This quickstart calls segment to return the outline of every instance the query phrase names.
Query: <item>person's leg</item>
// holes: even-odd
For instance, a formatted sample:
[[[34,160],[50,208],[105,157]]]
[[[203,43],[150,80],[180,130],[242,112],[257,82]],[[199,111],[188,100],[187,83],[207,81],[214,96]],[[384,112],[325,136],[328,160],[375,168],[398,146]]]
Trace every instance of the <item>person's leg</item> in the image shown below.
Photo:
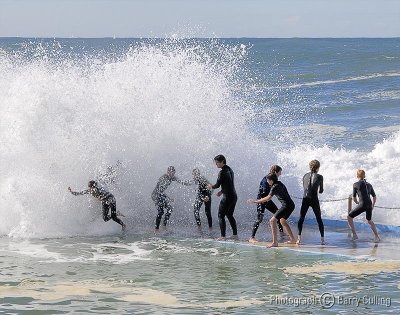
[[[157,213],[158,212],[157,214],[155,227],[156,231],[160,229],[159,228],[163,214],[164,214],[164,198],[160,197],[156,200]]]
[[[280,213],[279,219],[284,228],[290,239],[290,240],[285,243],[294,244],[296,243],[296,241],[289,225],[287,222],[288,219],[294,210],[295,209],[295,205],[294,203],[290,203],[292,204],[283,205],[279,211]]]
[[[193,207],[194,207],[194,217],[197,225],[200,227],[201,225],[200,215],[199,212],[202,205],[203,201],[202,201],[200,196],[196,196]]]
[[[250,242],[254,242],[256,241],[255,236],[259,226],[262,223],[264,215],[265,207],[265,205],[263,204],[257,204],[257,219],[254,224],[253,226],[251,238],[249,241]]]
[[[163,226],[166,226],[169,221],[170,217],[172,213],[173,208],[169,201],[165,200],[165,204],[164,209],[165,207],[166,212],[164,217]]]
[[[221,238],[219,239],[225,239],[226,237],[226,225],[225,218],[227,210],[226,207],[227,207],[225,198],[224,196],[220,202],[218,214],[219,226],[220,226]]]
[[[233,237],[236,238],[238,234],[237,231],[237,226],[236,221],[233,215],[234,213],[235,208],[237,200],[237,198],[234,198],[229,204],[229,208],[227,213],[227,217],[231,226],[233,234]]]
[[[372,205],[366,212],[366,218],[369,224],[374,235],[374,240],[375,242],[379,242],[380,240],[376,227],[373,221],[372,220]]]
[[[307,213],[308,209],[310,205],[310,198],[303,198],[301,207],[299,220],[298,223],[298,238],[296,243],[299,245],[301,244],[301,237],[304,220]]]
[[[275,214],[278,210],[278,209],[275,203],[271,200],[265,204],[265,208],[270,212],[273,214]],[[283,228],[280,222],[278,221],[277,220],[277,224],[280,232],[283,232]]]
[[[358,204],[352,211],[351,210],[347,217],[348,224],[351,230],[352,234],[352,238],[353,240],[357,240],[358,238],[358,236],[356,232],[354,223],[353,219],[360,214],[366,210],[362,205]]]
[[[322,219],[321,213],[320,204],[318,199],[316,199],[312,201],[312,205],[311,206],[315,215],[318,225],[321,238],[321,245],[323,245],[325,244],[324,237],[324,225]]]
[[[113,200],[108,201],[110,202],[111,216],[112,220],[116,222],[122,226],[122,229],[125,229],[125,225],[122,220],[117,217],[116,204],[115,198],[113,198]]]
[[[209,197],[209,200],[205,202],[204,201],[205,207],[205,213],[208,221],[208,225],[211,230],[212,226],[212,222],[211,207],[211,197]]]
[[[272,233],[272,243],[267,247],[278,247],[277,234],[277,219],[274,215],[270,220],[270,224]]]
[[[288,234],[290,239],[290,240],[286,242],[290,244],[295,244],[296,242],[296,241],[293,234],[291,229],[288,223],[287,222],[287,221],[284,217],[280,219],[280,221],[287,234]]]
[[[102,201],[102,210],[103,220],[106,222],[110,220],[112,218],[108,215],[109,213],[109,206],[106,201]]]

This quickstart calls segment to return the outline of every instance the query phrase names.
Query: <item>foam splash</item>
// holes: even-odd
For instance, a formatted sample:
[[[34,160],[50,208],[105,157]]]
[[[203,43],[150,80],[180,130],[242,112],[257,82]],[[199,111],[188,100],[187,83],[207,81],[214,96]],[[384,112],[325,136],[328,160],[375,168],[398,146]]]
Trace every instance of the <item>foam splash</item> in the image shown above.
[[[226,46],[218,43],[205,44],[167,40],[161,43],[136,45],[109,57],[103,51],[94,56],[85,51],[78,57],[71,57],[57,46],[41,47],[24,55],[3,52],[0,56],[0,102],[2,106],[2,123],[0,127],[0,142],[3,148],[0,154],[0,172],[2,179],[0,186],[0,215],[11,218],[0,223],[0,234],[16,237],[62,237],[68,235],[103,234],[112,233],[119,229],[118,225],[102,222],[99,212],[100,204],[94,200],[86,197],[74,197],[67,192],[68,185],[77,190],[85,189],[89,180],[104,172],[119,160],[125,164],[117,186],[109,187],[116,196],[118,208],[128,215],[135,216],[134,222],[155,220],[147,214],[149,209],[155,210],[149,197],[156,182],[169,165],[175,165],[180,177],[191,178],[191,170],[197,165],[208,178],[216,177],[217,170],[212,162],[212,157],[222,152],[229,157],[229,164],[238,163],[238,158],[250,158],[252,152],[243,153],[241,148],[255,142],[246,130],[246,103],[235,94],[236,74],[246,53],[245,47]],[[242,173],[253,173],[250,169],[257,169],[257,164],[242,168]],[[90,228],[88,224],[96,216],[100,218]],[[178,202],[192,198],[184,195]],[[194,195],[194,187],[186,193]],[[259,158],[258,169],[263,161]]]

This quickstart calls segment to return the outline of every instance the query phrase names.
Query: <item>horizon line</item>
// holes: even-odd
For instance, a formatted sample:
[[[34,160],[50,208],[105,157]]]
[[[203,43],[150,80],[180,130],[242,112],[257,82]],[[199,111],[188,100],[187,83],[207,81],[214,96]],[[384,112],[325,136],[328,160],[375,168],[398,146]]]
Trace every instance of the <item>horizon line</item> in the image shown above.
[[[370,37],[366,36],[356,37],[303,37],[299,36],[287,37],[250,37],[246,36],[238,37],[180,37],[176,38],[170,37],[122,37],[113,36],[95,37],[82,37],[72,36],[68,37],[60,36],[61,37],[53,36],[50,37],[46,36],[0,36],[0,39],[176,39],[180,40],[189,39],[400,39],[400,36],[386,37]]]

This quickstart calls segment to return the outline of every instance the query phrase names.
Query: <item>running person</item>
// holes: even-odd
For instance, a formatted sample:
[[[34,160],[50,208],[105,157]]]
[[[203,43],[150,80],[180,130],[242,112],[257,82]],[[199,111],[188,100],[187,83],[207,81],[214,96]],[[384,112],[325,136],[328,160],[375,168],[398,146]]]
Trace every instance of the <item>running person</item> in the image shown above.
[[[124,232],[126,225],[122,221],[122,220],[117,217],[116,204],[116,200],[114,196],[102,187],[95,181],[91,180],[88,184],[88,189],[78,192],[72,191],[71,187],[68,187],[68,189],[74,196],[80,195],[89,194],[99,200],[102,204],[103,216],[103,220],[106,222],[111,219],[121,225]],[[108,214],[111,212],[111,215]]]
[[[295,240],[292,232],[289,225],[288,226],[287,220],[295,209],[295,205],[288,192],[285,186],[282,182],[278,181],[278,178],[276,174],[269,174],[267,177],[268,184],[272,187],[271,188],[268,196],[256,200],[252,199],[248,199],[248,203],[255,204],[264,203],[270,201],[274,195],[276,196],[281,203],[281,207],[274,215],[270,220],[270,224],[272,232],[272,243],[267,247],[278,247],[277,236],[277,231],[276,222],[279,221],[283,226],[290,239],[287,243],[294,244]]]
[[[232,228],[233,235],[232,239],[238,239],[236,221],[233,215],[237,201],[237,195],[234,184],[234,174],[231,168],[226,164],[226,158],[222,155],[217,155],[214,159],[216,166],[221,169],[218,176],[217,182],[213,185],[209,184],[207,189],[215,189],[221,187],[221,191],[217,192],[217,196],[222,196],[219,207],[218,214],[219,223],[221,232],[221,236],[219,240],[226,240],[226,227],[225,216],[227,217],[230,224]]]
[[[320,162],[317,160],[312,160],[309,164],[310,172],[305,174],[303,177],[303,185],[304,191],[300,213],[300,217],[298,223],[298,238],[296,243],[299,245],[301,244],[301,236],[304,220],[307,212],[310,206],[312,208],[316,218],[319,227],[319,231],[321,236],[321,245],[325,245],[324,236],[324,225],[322,220],[321,215],[320,205],[318,197],[318,192],[323,194],[323,176],[318,174],[320,166]]]
[[[173,201],[173,199],[166,195],[165,191],[173,181],[175,181],[184,185],[190,185],[190,181],[183,181],[179,179],[175,176],[175,170],[174,166],[169,166],[166,174],[162,175],[159,179],[151,195],[151,197],[155,204],[157,208],[158,213],[156,218],[155,231],[158,232],[159,228],[163,214],[166,210],[163,223],[163,226],[166,226],[168,222],[172,212],[173,208],[171,204]]]
[[[196,223],[201,228],[200,212],[200,208],[204,202],[205,207],[205,211],[208,222],[209,229],[213,228],[212,227],[211,203],[211,191],[207,187],[210,183],[205,177],[200,174],[200,170],[196,167],[192,172],[194,184],[198,185],[197,193],[196,198],[194,204],[194,215]]]
[[[265,203],[257,204],[257,219],[253,226],[251,239],[250,237],[249,242],[254,244],[256,241],[255,236],[259,226],[263,221],[265,209],[269,211],[274,215],[278,210],[276,204],[271,200]],[[268,183],[265,175],[261,181],[259,187],[259,191],[256,199],[260,199],[267,196],[269,193],[271,188]],[[280,177],[282,171],[281,167],[277,165],[273,165],[270,170],[270,173],[275,174]],[[280,222],[277,220],[278,227],[280,232],[283,232],[283,228]]]
[[[353,184],[353,200],[357,205],[347,216],[348,223],[353,235],[352,239],[354,240],[358,239],[353,220],[354,218],[364,212],[366,212],[366,218],[369,224],[374,235],[374,241],[379,243],[380,239],[376,227],[372,219],[372,211],[377,200],[375,192],[371,184],[365,180],[365,171],[361,169],[358,169],[356,174],[358,179],[356,183]],[[373,197],[371,202],[370,194]]]

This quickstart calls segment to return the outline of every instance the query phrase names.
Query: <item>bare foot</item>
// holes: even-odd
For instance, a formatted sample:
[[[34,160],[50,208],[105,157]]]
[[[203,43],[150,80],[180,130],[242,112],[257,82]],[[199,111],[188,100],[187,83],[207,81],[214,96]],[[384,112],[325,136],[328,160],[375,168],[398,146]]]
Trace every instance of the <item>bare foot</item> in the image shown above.
[[[239,239],[238,235],[232,235],[232,236],[228,238],[231,240],[239,241]]]
[[[220,241],[225,241],[226,239],[226,237],[221,237],[223,236],[219,237],[215,240]]]
[[[258,241],[254,238],[251,238],[247,241],[250,243],[254,244]]]
[[[156,228],[154,231],[154,235],[155,233],[156,235],[159,233],[159,229]]]
[[[352,238],[350,238],[354,241],[358,239],[358,238],[357,234],[353,234]]]
[[[299,238],[296,242],[296,245],[301,245],[301,240]]]
[[[375,243],[379,243],[380,242],[380,238],[379,237],[375,237],[374,242]]]
[[[322,245],[326,245],[324,238],[321,238],[321,240],[320,244]]]
[[[278,247],[278,243],[272,243],[266,246],[269,247],[267,248]]]

